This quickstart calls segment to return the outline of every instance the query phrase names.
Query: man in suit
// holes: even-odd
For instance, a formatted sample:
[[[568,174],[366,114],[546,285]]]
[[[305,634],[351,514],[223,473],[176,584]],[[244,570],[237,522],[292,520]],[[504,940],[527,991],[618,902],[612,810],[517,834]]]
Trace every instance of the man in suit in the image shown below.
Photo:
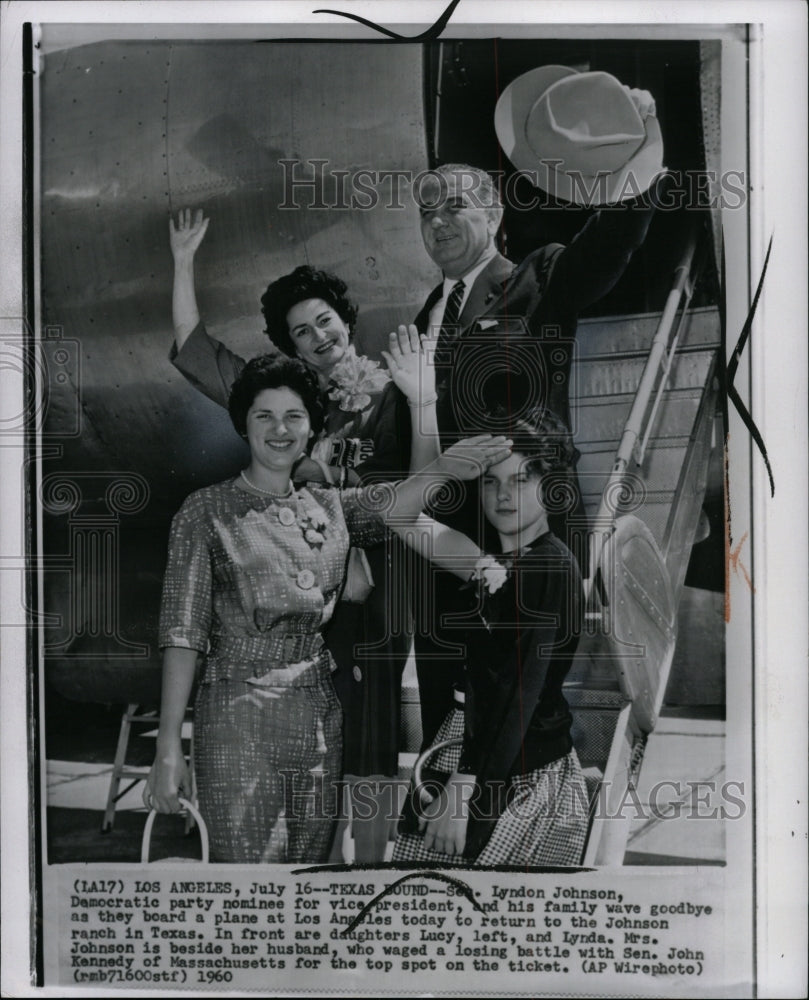
[[[552,242],[533,251],[518,266],[498,252],[495,240],[504,213],[490,175],[469,165],[451,164],[436,168],[417,191],[422,237],[426,251],[443,272],[443,281],[431,292],[415,321],[420,332],[439,331],[435,356],[439,398],[439,430],[444,441],[467,428],[460,425],[467,411],[453,395],[464,391],[457,369],[470,342],[478,354],[484,354],[486,342],[506,350],[509,340],[523,338],[536,346],[536,359],[548,384],[542,386],[544,404],[569,423],[568,385],[578,313],[604,296],[614,286],[645,237],[653,212],[651,198],[640,198],[596,212],[568,246]],[[540,401],[535,398],[524,403],[532,408]],[[496,353],[487,356],[494,362]]]
[[[496,238],[504,210],[489,174],[466,164],[448,164],[432,172],[417,191],[422,239],[427,252],[443,273],[443,281],[432,290],[415,321],[419,331],[437,333],[435,353],[438,427],[443,446],[484,426],[507,432],[509,422],[539,404],[549,407],[570,427],[569,381],[578,314],[610,291],[645,238],[653,213],[654,195],[634,198],[595,212],[568,246],[555,243],[540,246],[517,265],[498,252]],[[463,615],[468,603],[450,575],[422,568],[420,598],[417,602],[415,643],[424,744],[434,736],[452,704],[453,684],[460,684],[463,662]],[[584,512],[576,482],[570,505],[551,520],[551,529],[572,548],[584,570],[586,557]],[[475,530],[468,517],[478,506],[468,501],[446,517],[434,515],[473,535]],[[655,107],[648,92],[631,91],[632,99],[642,115]],[[495,428],[496,412],[504,415]]]

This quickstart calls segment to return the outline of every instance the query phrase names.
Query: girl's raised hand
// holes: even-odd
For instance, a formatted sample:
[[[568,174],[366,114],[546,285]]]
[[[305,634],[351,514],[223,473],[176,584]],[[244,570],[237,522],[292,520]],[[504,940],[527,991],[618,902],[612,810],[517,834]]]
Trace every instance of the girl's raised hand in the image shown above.
[[[504,461],[511,453],[512,441],[504,436],[496,436],[484,434],[462,440],[452,445],[440,455],[437,461],[444,472],[458,479],[467,480],[475,479],[490,467]]]

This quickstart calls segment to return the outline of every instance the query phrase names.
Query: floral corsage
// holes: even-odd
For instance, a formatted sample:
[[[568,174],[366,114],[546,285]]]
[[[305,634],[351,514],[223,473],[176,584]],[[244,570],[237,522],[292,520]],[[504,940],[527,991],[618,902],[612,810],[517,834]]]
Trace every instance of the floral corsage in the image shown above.
[[[486,628],[490,631],[503,619],[502,594],[495,596],[507,582],[510,570],[493,557],[489,555],[482,555],[477,561],[469,582],[466,586],[477,589],[479,595],[478,600],[477,612]]]
[[[297,522],[303,532],[305,540],[312,547],[318,547],[323,544],[325,537],[324,529],[325,529],[327,522],[325,515],[319,508],[306,508],[298,514]]]
[[[296,513],[289,507],[283,506],[278,509],[277,517],[282,525],[289,526],[296,524],[300,528],[307,543],[313,548],[321,546],[325,539],[325,529],[328,522],[323,511],[319,508],[304,508]]]
[[[506,583],[508,576],[508,570],[491,555],[482,555],[476,562],[471,578],[472,582],[479,581],[485,592],[489,594],[494,594]]]
[[[364,356],[358,356],[354,348],[350,346],[346,349],[343,359],[336,364],[330,375],[332,386],[328,394],[330,399],[339,402],[339,409],[345,412],[362,412],[372,403],[371,395],[382,390],[390,380],[389,374],[380,368],[380,363]]]

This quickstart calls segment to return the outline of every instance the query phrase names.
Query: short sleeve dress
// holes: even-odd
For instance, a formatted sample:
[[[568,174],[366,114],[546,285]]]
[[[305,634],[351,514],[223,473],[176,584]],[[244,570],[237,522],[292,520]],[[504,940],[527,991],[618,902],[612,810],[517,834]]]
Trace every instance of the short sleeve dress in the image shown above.
[[[403,548],[396,538],[388,536],[383,544],[364,546],[375,585],[364,604],[338,602],[324,638],[338,666],[333,679],[344,713],[344,773],[351,775],[397,775],[400,744],[400,714],[402,674],[410,651],[409,610],[406,588],[400,585]],[[330,466],[353,469],[363,485],[401,479],[408,474],[411,447],[409,410],[404,395],[390,382],[384,388],[371,394],[371,403],[359,413],[345,412],[324,392],[325,425],[317,451]],[[200,322],[178,351],[173,345],[169,359],[194,387],[220,405],[227,407],[229,389],[246,362],[207,332]]]
[[[334,661],[324,645],[321,631],[332,615],[340,589],[348,546],[378,543],[386,534],[379,507],[370,490],[297,489],[284,499],[251,493],[238,477],[191,494],[173,520],[161,610],[159,645],[196,649],[205,657],[195,708],[195,764],[200,808],[210,832],[212,860],[245,863],[274,862],[317,862],[325,860],[337,810],[336,783],[341,777],[342,717],[331,679]]]

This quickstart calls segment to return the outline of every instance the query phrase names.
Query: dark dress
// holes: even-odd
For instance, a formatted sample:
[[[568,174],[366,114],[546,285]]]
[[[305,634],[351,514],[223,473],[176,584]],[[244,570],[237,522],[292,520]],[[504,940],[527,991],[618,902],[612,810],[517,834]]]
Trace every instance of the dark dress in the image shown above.
[[[396,776],[400,743],[401,678],[410,647],[407,598],[399,585],[402,545],[390,536],[383,543],[364,547],[376,586],[364,604],[337,603],[325,640],[338,667],[333,681],[344,712],[344,774]],[[324,393],[326,420],[321,446],[327,453],[329,442],[334,442],[326,464],[354,469],[363,485],[406,477],[410,459],[410,415],[404,395],[390,382],[380,391],[371,395],[371,404],[359,413],[347,413]],[[173,347],[169,358],[193,386],[223,407],[227,405],[230,387],[246,362],[208,334],[200,322],[179,351]]]
[[[476,788],[469,815],[464,859],[452,858],[424,848],[411,795],[406,806],[393,855],[393,861],[474,862],[478,864],[569,865],[579,864],[587,830],[587,792],[570,733],[572,717],[561,689],[578,643],[582,617],[581,579],[575,559],[565,545],[549,531],[519,552],[495,557],[508,573],[505,583],[491,595],[483,587],[467,592],[471,617],[468,630],[464,704],[449,712],[433,743],[462,736],[462,745],[442,750],[431,763],[436,781],[456,770],[476,777]]]
[[[243,488],[238,477],[193,493],[173,519],[161,611],[159,646],[195,649],[206,657],[195,707],[195,765],[200,809],[210,831],[212,860],[239,863],[280,862],[320,862],[326,860],[338,807],[337,784],[341,777],[342,717],[331,679],[334,664],[321,636],[335,609],[349,544],[375,544],[386,534],[382,518],[359,499],[360,490],[298,489],[287,500],[258,496]]]

